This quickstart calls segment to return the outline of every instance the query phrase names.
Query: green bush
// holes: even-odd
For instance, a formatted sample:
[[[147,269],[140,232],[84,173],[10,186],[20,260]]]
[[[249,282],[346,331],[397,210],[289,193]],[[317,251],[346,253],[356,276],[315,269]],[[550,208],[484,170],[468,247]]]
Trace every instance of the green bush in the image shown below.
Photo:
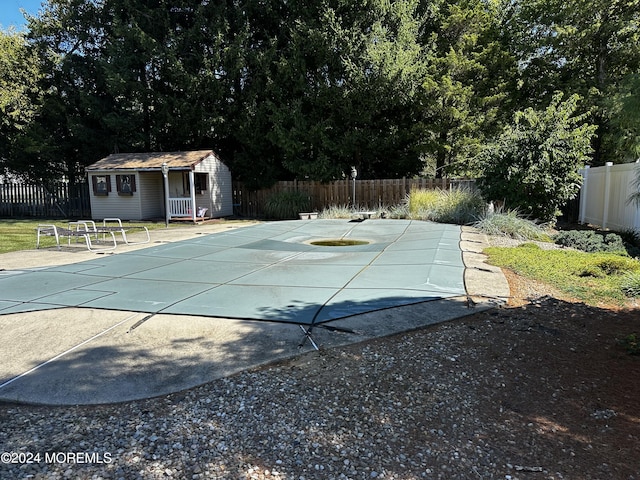
[[[631,297],[633,298],[640,297],[640,271],[633,271],[635,272],[630,272],[625,275],[621,283],[622,290],[627,297]]]
[[[588,263],[582,266],[577,273],[580,277],[585,277],[604,278],[608,276],[619,276],[640,270],[640,263],[630,257],[619,255],[614,252],[598,252],[590,254]]]
[[[588,114],[575,114],[582,110],[578,104],[581,97],[574,95],[563,101],[561,93],[556,93],[548,107],[543,110],[525,109],[514,114],[513,124],[506,126],[500,136],[482,150],[478,156],[483,172],[476,182],[487,200],[502,200],[507,205],[543,222],[553,222],[560,213],[561,207],[576,196],[579,190],[581,179],[578,169],[588,160],[591,149],[591,140],[595,132],[595,126],[587,124]]]
[[[491,264],[510,269],[519,274],[551,284],[565,292],[591,305],[598,305],[604,303],[615,303],[623,306],[635,292],[640,293],[640,262],[627,256],[622,256],[616,253],[588,253],[577,250],[554,249],[546,250],[526,245],[518,248],[489,247],[484,250]]]
[[[615,232],[620,235],[625,245],[628,254],[633,257],[640,259],[640,230],[627,229],[620,232]]]
[[[564,246],[578,249],[589,253],[600,252],[613,252],[626,253],[625,247],[624,243],[619,235],[612,233],[603,234],[590,230],[569,230],[557,234],[554,238],[555,243]]]
[[[628,354],[633,355],[640,355],[640,339],[638,335],[634,333],[628,335],[618,343],[625,348]]]
[[[482,219],[475,223],[474,226],[487,235],[504,236],[520,240],[530,240],[548,242],[552,240],[542,227],[538,225],[534,222],[519,216],[517,210],[508,210],[510,211],[488,214]]]
[[[516,248],[526,249],[533,250],[542,250],[540,246],[538,244],[528,242],[530,243],[523,243],[517,246]]]
[[[310,201],[309,196],[301,192],[293,191],[282,191],[271,195],[267,200],[264,207],[264,211],[267,218],[279,220],[293,219],[297,219],[300,212],[308,212],[310,208]]]
[[[602,271],[607,275],[618,275],[638,270],[640,264],[633,259],[627,256],[606,256],[601,258],[596,258],[595,263],[596,267]]]
[[[415,190],[412,190],[406,199],[407,206],[410,214],[415,215],[419,213],[425,213],[434,210],[439,202],[442,190],[432,190],[419,189]]]
[[[622,239],[625,244],[636,247],[640,247],[640,232],[630,228],[624,230],[616,232]]]
[[[485,207],[485,203],[479,193],[466,189],[438,190],[415,190],[410,193],[406,202],[409,215],[412,219],[433,221],[441,223],[466,224],[472,223],[482,216]]]

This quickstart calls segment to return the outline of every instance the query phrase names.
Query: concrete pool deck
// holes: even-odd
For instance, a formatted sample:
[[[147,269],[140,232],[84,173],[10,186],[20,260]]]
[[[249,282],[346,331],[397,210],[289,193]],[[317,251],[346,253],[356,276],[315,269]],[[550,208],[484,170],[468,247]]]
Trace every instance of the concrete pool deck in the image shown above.
[[[6,348],[0,374],[0,400],[48,404],[94,404],[133,400],[179,391],[246,369],[314,349],[304,332],[312,327],[311,338],[323,348],[361,341],[457,318],[503,302],[510,292],[500,269],[484,264],[485,237],[471,229],[422,222],[387,220],[356,222],[328,220],[258,223],[239,228],[243,224],[223,223],[152,231],[152,245],[119,246],[113,255],[102,255],[74,249],[19,252],[0,256],[0,340]],[[317,247],[309,245],[312,239],[346,237],[368,240],[369,244],[353,247]]]

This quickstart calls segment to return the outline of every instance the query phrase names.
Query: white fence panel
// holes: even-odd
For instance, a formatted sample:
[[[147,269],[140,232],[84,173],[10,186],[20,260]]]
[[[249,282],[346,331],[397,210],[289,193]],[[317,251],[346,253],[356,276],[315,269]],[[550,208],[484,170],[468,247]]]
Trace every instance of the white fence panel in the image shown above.
[[[581,223],[587,223],[618,231],[631,230],[640,230],[640,207],[628,201],[630,195],[636,192],[634,182],[636,175],[636,169],[640,167],[640,163],[614,165],[609,163],[603,167],[585,168],[581,170],[583,181],[580,194],[580,207],[579,218]]]

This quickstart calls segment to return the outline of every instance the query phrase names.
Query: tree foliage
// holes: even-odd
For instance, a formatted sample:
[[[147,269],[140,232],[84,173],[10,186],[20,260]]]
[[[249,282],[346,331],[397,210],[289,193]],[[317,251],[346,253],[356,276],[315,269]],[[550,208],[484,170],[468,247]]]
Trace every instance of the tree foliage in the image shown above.
[[[576,93],[583,97],[584,110],[591,113],[590,121],[598,127],[593,142],[592,164],[601,165],[608,161],[625,162],[638,151],[637,138],[640,134],[638,127],[640,113],[636,110],[634,119],[622,118],[618,115],[621,100],[633,79],[640,71],[640,0],[533,0],[514,2],[515,7],[510,28],[515,40],[510,43],[522,66],[521,80],[522,84],[521,98],[533,107],[547,104],[554,91],[562,91],[567,95]]]
[[[38,83],[41,77],[41,73],[37,56],[29,49],[23,34],[12,30],[0,31],[0,173],[25,174],[18,164],[10,161],[18,156],[25,146],[25,133],[35,120],[39,110],[41,94]]]
[[[484,165],[483,174],[479,179],[479,185],[487,200],[503,201],[508,208],[517,208],[520,212],[540,221],[554,221],[563,205],[578,194],[581,178],[578,169],[586,161],[591,150],[590,143],[597,127],[586,123],[587,114],[577,115],[579,97],[576,93],[563,102],[561,94],[556,94],[548,107],[541,111],[530,108],[515,113],[512,125],[507,125],[500,136],[482,152],[481,157]]]
[[[495,134],[508,108],[509,92],[513,90],[517,75],[515,58],[510,55],[506,48],[502,32],[504,19],[500,11],[502,2],[486,2],[482,0],[441,1],[434,13],[434,21],[427,26],[428,37],[434,46],[431,64],[432,75],[424,78],[424,86],[429,98],[427,106],[429,140],[426,156],[435,166],[435,176],[446,174],[477,174],[473,160],[483,142]]]
[[[40,85],[44,93],[42,116],[28,136],[35,156],[31,162],[44,175],[82,176],[82,168],[108,152],[215,148],[232,167],[234,176],[255,186],[294,177],[324,180],[339,178],[354,165],[363,177],[416,175],[432,157],[440,166],[460,164],[486,134],[487,119],[495,117],[497,99],[504,97],[492,55],[496,52],[494,8],[479,0],[425,2],[420,0],[366,0],[356,3],[345,0],[324,0],[310,4],[272,0],[239,0],[216,2],[189,0],[49,0],[39,16],[31,19],[29,40],[47,72]]]
[[[30,18],[27,38],[4,32],[0,52],[2,117],[0,126],[2,167],[32,178],[83,178],[85,166],[112,152],[159,151],[213,148],[231,168],[234,177],[256,188],[281,179],[305,178],[324,181],[342,177],[354,165],[362,178],[428,175],[473,175],[500,170],[501,157],[478,152],[497,137],[503,153],[523,149],[521,136],[533,135],[532,116],[545,117],[548,108],[565,111],[553,97],[555,92],[583,98],[571,116],[596,125],[589,156],[577,155],[592,164],[635,159],[640,152],[639,81],[640,75],[639,0],[322,0],[315,2],[285,2],[278,0],[47,0],[38,16]],[[555,153],[536,167],[539,177],[555,178],[564,167],[557,167]],[[550,127],[538,129],[539,144],[559,145],[558,133]],[[530,152],[513,162],[524,173],[539,153]],[[553,211],[569,194],[551,189],[560,196]],[[519,108],[516,125],[504,129]],[[562,125],[566,118],[544,120]],[[531,204],[531,212],[540,210],[540,204]]]

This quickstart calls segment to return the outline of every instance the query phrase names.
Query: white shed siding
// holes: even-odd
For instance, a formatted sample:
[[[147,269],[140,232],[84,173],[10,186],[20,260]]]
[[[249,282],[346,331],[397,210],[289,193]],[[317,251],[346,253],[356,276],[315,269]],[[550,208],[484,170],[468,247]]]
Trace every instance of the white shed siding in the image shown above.
[[[163,179],[162,172],[139,172],[137,177],[139,181],[139,195],[141,203],[141,219],[164,218],[165,212],[163,189]]]
[[[207,208],[206,215],[213,218],[233,215],[232,185],[231,172],[212,151],[195,151],[183,153],[151,154],[147,155],[127,154],[109,156],[95,164],[94,170],[89,167],[89,183],[93,186],[92,179],[97,176],[109,176],[111,191],[106,195],[95,195],[92,187],[90,195],[93,218],[98,220],[109,217],[116,217],[125,220],[138,220],[165,217],[164,179],[160,168],[165,158],[169,167],[168,180],[168,197],[173,198],[189,198],[194,179],[199,185],[204,179],[194,177],[198,174],[206,175],[207,180],[206,189],[199,192],[194,192],[196,208]],[[134,175],[136,188],[132,195],[119,194],[117,190],[117,175]]]
[[[195,166],[195,172],[208,174],[207,180],[208,180],[207,190],[201,195],[196,193],[196,203],[198,207],[203,207],[208,209],[207,215],[213,218],[233,215],[232,183],[231,172],[216,156],[211,155]]]
[[[125,220],[136,220],[141,218],[141,197],[137,191],[132,195],[118,195],[116,184],[116,172],[112,171],[91,171],[89,175],[90,197],[92,219],[97,220],[112,217],[116,217]],[[91,177],[95,175],[109,176],[111,191],[105,196],[96,196],[91,188],[92,182]],[[136,174],[132,171],[118,171],[117,174]],[[136,185],[139,180],[139,175],[136,175]]]

